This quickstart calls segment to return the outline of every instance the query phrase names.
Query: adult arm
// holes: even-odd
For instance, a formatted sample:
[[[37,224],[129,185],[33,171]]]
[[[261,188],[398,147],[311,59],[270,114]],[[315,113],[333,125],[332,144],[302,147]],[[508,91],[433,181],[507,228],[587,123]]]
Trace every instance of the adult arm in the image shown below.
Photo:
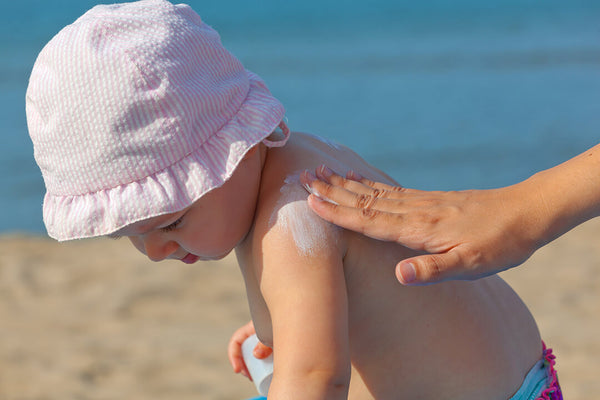
[[[600,215],[600,144],[561,164],[536,174],[524,181],[514,185],[497,189],[444,192],[415,190],[373,182],[350,172],[345,179],[323,167],[317,169],[317,178],[305,172],[301,180],[320,196],[311,195],[308,200],[310,207],[321,217],[336,224],[382,240],[394,241],[411,248],[429,253],[399,261],[396,270],[396,277],[403,284],[422,284],[454,279],[477,279],[521,264],[538,249],[584,221]]]

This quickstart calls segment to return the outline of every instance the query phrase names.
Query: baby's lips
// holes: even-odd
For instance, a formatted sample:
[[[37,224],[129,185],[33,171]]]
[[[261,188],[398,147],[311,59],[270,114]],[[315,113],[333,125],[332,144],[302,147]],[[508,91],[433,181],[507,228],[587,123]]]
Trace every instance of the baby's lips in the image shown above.
[[[200,257],[190,253],[189,252],[186,256],[181,259],[181,261],[187,264],[192,264],[196,262],[200,259]]]

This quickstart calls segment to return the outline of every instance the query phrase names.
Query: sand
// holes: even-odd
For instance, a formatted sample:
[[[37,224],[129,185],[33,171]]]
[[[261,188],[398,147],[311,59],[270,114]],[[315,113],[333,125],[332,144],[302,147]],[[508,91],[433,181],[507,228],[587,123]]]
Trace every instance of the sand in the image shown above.
[[[152,263],[136,252],[126,240],[94,239],[61,244],[46,238],[14,235],[0,236],[0,399],[5,400],[107,400],[111,399],[228,400],[243,399],[257,395],[253,385],[243,377],[233,374],[226,358],[226,346],[231,333],[249,318],[242,280],[233,256],[217,262],[186,265],[180,262]],[[575,229],[539,251],[521,267],[502,274],[513,286],[529,306],[537,320],[545,340],[558,357],[559,374],[566,398],[570,400],[588,400],[600,394],[600,219],[595,219]]]

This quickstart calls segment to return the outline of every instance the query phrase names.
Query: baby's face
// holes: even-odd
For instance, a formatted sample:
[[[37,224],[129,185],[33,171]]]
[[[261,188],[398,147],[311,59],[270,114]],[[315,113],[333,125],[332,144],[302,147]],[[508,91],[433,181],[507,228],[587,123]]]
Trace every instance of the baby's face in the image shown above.
[[[122,234],[128,236],[135,247],[154,261],[160,261],[164,259],[178,259],[187,263],[193,263],[199,260],[216,260],[225,257],[245,238],[253,222],[259,184],[252,181],[253,177],[243,173],[236,173],[222,186],[209,192],[187,208],[179,212],[155,217],[126,228]]]

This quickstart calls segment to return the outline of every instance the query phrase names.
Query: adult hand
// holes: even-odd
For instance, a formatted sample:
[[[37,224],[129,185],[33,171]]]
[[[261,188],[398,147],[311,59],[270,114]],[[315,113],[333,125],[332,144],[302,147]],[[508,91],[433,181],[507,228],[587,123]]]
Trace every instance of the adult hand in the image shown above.
[[[242,344],[247,338],[255,333],[255,329],[252,320],[235,331],[230,339],[228,346],[228,357],[235,373],[239,373],[251,380],[252,380],[242,355]],[[272,349],[259,341],[252,352],[254,356],[259,359],[263,359],[267,357],[272,353]]]
[[[321,217],[333,223],[377,239],[397,242],[412,249],[428,253],[399,261],[396,270],[397,279],[404,284],[424,284],[453,279],[477,279],[521,264],[537,249],[581,223],[600,214],[600,144],[555,168],[541,172],[518,184],[498,189],[444,192],[415,190],[371,181],[351,172],[344,178],[322,166],[316,170],[316,176],[306,171],[301,176],[302,183],[314,192],[308,198],[308,205]]]
[[[308,200],[310,207],[323,218],[343,227],[357,231],[377,239],[397,242],[412,249],[429,253],[400,261],[396,269],[396,276],[401,283],[410,284],[439,282],[448,279],[475,279],[523,263],[537,248],[530,232],[530,221],[522,219],[520,213],[515,212],[522,206],[514,200],[519,198],[516,193],[517,189],[512,187],[492,190],[474,190],[454,192],[433,192],[416,190],[374,182],[350,172],[345,179],[322,166],[316,170],[318,179],[305,172],[302,179],[320,196],[312,194]]]

